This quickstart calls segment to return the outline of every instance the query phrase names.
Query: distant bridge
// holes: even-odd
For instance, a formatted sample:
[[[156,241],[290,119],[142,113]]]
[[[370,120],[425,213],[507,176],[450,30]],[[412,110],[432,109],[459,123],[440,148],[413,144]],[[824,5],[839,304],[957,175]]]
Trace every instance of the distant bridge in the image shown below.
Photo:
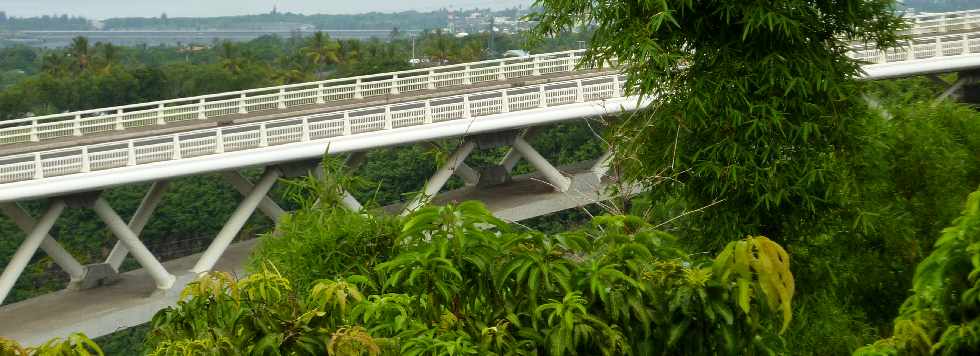
[[[0,334],[31,344],[80,330],[94,337],[145,322],[159,309],[174,304],[181,288],[199,273],[216,269],[242,273],[242,263],[254,241],[231,244],[249,217],[257,210],[275,220],[285,212],[267,194],[279,178],[317,173],[317,160],[324,154],[348,154],[352,166],[370,149],[460,137],[465,139],[433,175],[418,198],[389,206],[390,211],[410,211],[431,197],[437,202],[480,199],[499,217],[517,221],[608,199],[607,157],[556,168],[523,138],[534,127],[595,116],[613,115],[647,106],[652,101],[624,95],[623,77],[611,68],[576,68],[584,51],[563,52],[249,90],[26,118],[0,123],[0,209],[28,234],[0,277],[1,302],[39,247],[72,277],[67,290],[0,307]],[[169,180],[219,171],[245,197],[205,252],[161,264],[138,238],[163,196]],[[919,19],[907,47],[885,52],[856,45],[851,56],[869,63],[864,66],[867,80],[957,72],[967,73],[980,68],[980,23],[973,13],[955,13]],[[47,233],[66,207],[93,209],[119,240],[105,262],[84,267]],[[127,223],[98,193],[114,186],[153,182],[135,215]],[[474,168],[463,162],[474,149],[512,147],[504,159],[492,167]],[[47,210],[35,220],[17,202],[47,198]],[[511,178],[510,172],[522,157],[536,169],[536,173]],[[237,171],[247,167],[266,167],[256,183],[243,178]],[[143,269],[119,274],[119,265],[131,253]],[[439,194],[452,175],[460,176],[467,187]],[[973,75],[964,75],[943,94],[948,95],[972,79]],[[359,211],[361,204],[348,194],[344,206]]]

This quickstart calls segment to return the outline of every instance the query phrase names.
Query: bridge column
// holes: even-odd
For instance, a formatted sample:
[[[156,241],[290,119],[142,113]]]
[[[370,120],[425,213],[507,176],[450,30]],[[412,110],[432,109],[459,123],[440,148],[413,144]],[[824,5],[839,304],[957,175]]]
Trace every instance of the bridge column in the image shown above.
[[[522,157],[520,152],[516,150],[512,147],[506,154],[504,158],[500,161],[499,165],[503,167],[508,173],[512,171]],[[520,136],[528,139],[536,135],[540,130],[536,127],[530,127],[525,130]]]
[[[480,179],[481,175],[477,170],[471,167],[464,162],[460,162],[456,168],[453,172],[455,175],[462,179],[466,186],[474,186],[478,184]],[[428,147],[432,149],[440,149],[437,145],[430,142],[423,142],[422,145]]]
[[[980,70],[967,71],[959,72],[957,81],[950,85],[934,101],[939,102],[950,98],[952,99],[970,103],[980,103]],[[943,80],[937,77],[932,77],[933,81],[936,81],[942,84],[946,84]]]
[[[966,103],[976,104],[980,104],[980,70],[973,70],[968,72],[963,72],[959,74],[961,78],[968,79],[967,83],[962,88],[959,96],[959,100]]]
[[[85,268],[66,250],[55,240],[50,236],[46,235],[39,248],[52,258],[54,262],[62,268],[69,275],[72,282],[83,279],[85,275]],[[2,203],[0,208],[26,235],[32,232],[37,224],[27,211],[15,203]]]
[[[565,176],[552,165],[521,137],[516,137],[514,141],[513,148],[519,152],[533,166],[546,177],[547,180],[554,186],[556,190],[563,192],[568,190],[571,184],[571,180]]]
[[[176,277],[169,273],[164,267],[139,239],[137,235],[123,220],[102,197],[97,197],[91,203],[91,207],[96,213],[106,224],[113,233],[145,270],[154,280],[158,289],[165,290],[172,287],[176,279]]]
[[[251,182],[237,171],[226,171],[221,173],[225,180],[233,186],[243,197],[247,197],[255,188]],[[260,211],[274,222],[277,222],[280,217],[285,214],[285,211],[274,201],[267,195],[264,195],[261,200],[258,207]]]
[[[67,205],[60,199],[51,200],[46,212],[42,215],[25,240],[18,248],[0,276],[0,303],[1,305],[12,289],[17,279],[23,272],[33,255],[47,237],[48,233],[62,213]]]
[[[241,202],[208,248],[204,251],[199,260],[191,270],[192,272],[201,273],[212,270],[215,264],[237,235],[261,202],[271,189],[276,181],[282,174],[280,170],[274,167],[268,167],[254,188]]]
[[[457,148],[454,152],[427,182],[424,187],[423,192],[404,206],[402,215],[406,215],[419,208],[440,191],[459,166],[473,150],[476,146],[475,141],[467,140]]]
[[[363,210],[363,205],[348,191],[343,189],[340,204],[351,211],[358,212]],[[364,161],[366,157],[366,152],[353,152],[346,158],[344,165],[347,169],[352,171],[358,168]],[[316,166],[313,170],[313,174],[316,179],[322,181],[331,178],[326,176],[325,168],[321,162],[318,162]],[[314,204],[319,206],[320,202],[319,197]]]
[[[159,204],[162,200],[163,196],[169,185],[169,181],[157,181],[152,184],[128,224],[129,229],[135,234],[139,235],[145,227]],[[112,269],[118,272],[120,267],[129,253],[127,246],[121,241],[117,241],[104,263],[111,265]]]
[[[591,169],[594,174],[600,179],[607,175],[607,174],[611,168],[613,155],[613,151],[609,150],[597,159]]]

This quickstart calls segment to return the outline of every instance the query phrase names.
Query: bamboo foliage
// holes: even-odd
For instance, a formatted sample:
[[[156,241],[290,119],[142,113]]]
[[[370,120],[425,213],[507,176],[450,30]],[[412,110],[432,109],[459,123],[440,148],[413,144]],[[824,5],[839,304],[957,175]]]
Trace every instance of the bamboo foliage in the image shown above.
[[[392,250],[369,256],[373,263],[356,269],[336,264],[361,247],[329,239],[312,239],[292,223],[320,232],[320,228],[307,221],[334,224],[367,214],[312,204],[294,215],[273,239],[289,249],[304,249],[304,243],[335,242],[332,253],[313,263],[331,267],[304,266],[284,259],[284,250],[261,249],[254,258],[266,260],[246,278],[237,282],[222,274],[205,274],[185,292],[187,299],[155,316],[148,346],[161,354],[208,350],[213,353],[258,354],[400,355],[537,355],[757,354],[782,351],[776,325],[778,311],[790,302],[793,284],[785,251],[761,236],[734,243],[714,261],[692,257],[676,245],[676,239],[633,216],[599,216],[588,227],[556,235],[516,228],[498,220],[481,204],[470,202],[457,205],[427,206],[396,222],[400,234],[386,234]],[[286,276],[301,275],[276,266],[280,261],[306,272],[317,271],[319,279],[307,287],[295,287]],[[368,223],[347,229],[377,229]],[[346,230],[344,236],[360,239],[360,234]]]
[[[856,356],[903,355],[960,355],[980,353],[980,273],[980,190],[969,195],[961,216],[942,232],[942,236],[936,241],[935,250],[917,267],[913,283],[914,294],[907,299],[900,310],[900,316],[895,320],[893,336],[876,342],[855,352]]]
[[[755,236],[729,243],[714,261],[713,269],[723,282],[733,281],[737,289],[737,303],[740,309],[746,314],[750,314],[751,297],[755,296],[764,298],[769,308],[782,311],[782,323],[781,332],[787,328],[792,318],[792,311],[791,302],[795,288],[793,276],[790,268],[788,255],[782,247],[765,237]]]

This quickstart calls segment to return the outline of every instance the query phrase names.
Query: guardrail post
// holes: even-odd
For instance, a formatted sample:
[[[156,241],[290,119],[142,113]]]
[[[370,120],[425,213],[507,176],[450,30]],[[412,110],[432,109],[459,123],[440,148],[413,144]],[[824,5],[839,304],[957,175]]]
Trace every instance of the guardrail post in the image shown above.
[[[392,129],[393,127],[391,112],[390,106],[386,105],[384,108],[384,129]]]
[[[503,81],[507,79],[506,75],[506,71],[507,65],[506,67],[506,62],[502,60],[498,69],[498,80],[499,80]]]
[[[887,50],[882,49],[878,49],[880,50],[877,50],[879,54],[879,57],[876,63],[881,64],[887,63]]]
[[[81,125],[81,115],[79,114],[75,116],[73,122],[73,135],[77,137],[82,136]]]
[[[301,131],[301,142],[306,142],[310,141],[310,134],[309,123],[308,118],[303,118],[302,122]]]
[[[427,89],[436,89],[435,81],[434,80],[434,76],[435,72],[433,70],[429,70],[428,72],[427,79]]]
[[[465,85],[469,85],[473,83],[471,83],[470,72],[470,67],[471,66],[467,65],[464,68],[464,73],[463,84]]]
[[[127,166],[135,166],[136,164],[136,154],[133,141],[129,141],[127,144]]]
[[[284,109],[287,107],[285,99],[285,88],[281,88],[279,91],[278,98],[278,105],[277,105],[279,109]]]
[[[503,90],[501,93],[501,111],[502,113],[506,113],[510,112],[509,103],[509,98],[507,90]]]
[[[533,76],[537,76],[541,75],[540,68],[539,69],[540,63],[540,58],[539,56],[535,56],[533,57],[532,58],[532,74]]]
[[[118,130],[124,130],[125,128],[122,119],[123,110],[122,109],[118,109],[116,113],[115,125],[115,129]]]
[[[942,47],[941,38],[936,38],[935,41],[935,46],[934,57],[941,57],[943,54]]]
[[[548,106],[547,103],[547,98],[544,84],[539,87],[539,107],[541,108],[545,108]]]
[[[397,95],[399,94],[398,83],[398,78],[399,78],[397,74],[393,74],[393,78],[390,82],[390,94],[393,95]]]
[[[621,96],[621,91],[620,86],[619,77],[620,76],[617,75],[613,76],[613,97],[617,97]]]
[[[90,172],[90,159],[89,155],[88,148],[87,146],[83,146],[81,149],[81,172]]]
[[[222,130],[219,129],[215,131],[215,153],[217,154],[224,153],[224,144],[223,139]]]
[[[34,156],[34,168],[35,170],[34,175],[34,179],[43,179],[44,177],[43,168],[43,164],[40,153],[35,153]]]
[[[245,114],[247,113],[246,102],[246,93],[241,93],[240,96],[238,103],[238,112],[241,114]]]
[[[424,103],[423,122],[425,124],[431,124],[432,122],[431,106],[431,102],[427,99]]]
[[[319,104],[323,104],[325,103],[324,94],[323,96],[324,87],[322,83],[319,83],[317,87],[316,98],[316,103]]]
[[[159,104],[157,110],[157,123],[158,125],[162,125],[166,124],[165,117],[164,119],[165,104]]]
[[[38,128],[38,124],[37,120],[32,120],[31,123],[29,138],[31,142],[39,142]]]
[[[348,111],[344,111],[343,116],[344,127],[343,128],[343,136],[347,136],[351,135],[352,132],[350,119]]]
[[[576,102],[581,103],[585,101],[584,96],[584,88],[582,82],[582,80],[576,80],[576,87],[577,93],[576,98]]]
[[[260,139],[259,146],[262,147],[267,147],[268,145],[268,136],[266,123],[262,122],[264,123],[260,123],[260,129],[259,127],[260,135]]]
[[[175,135],[174,136],[172,140],[172,148],[173,152],[172,154],[173,160],[179,160],[182,158],[181,149],[181,145],[179,140],[179,136]]]
[[[468,119],[472,118],[471,110],[470,105],[469,99],[469,95],[464,95],[463,98],[463,117],[464,119]]]
[[[361,79],[357,79],[355,83],[354,90],[354,99],[361,99],[363,98],[363,94],[361,92],[361,85],[362,81]]]
[[[963,34],[962,36],[961,34],[961,39],[963,46],[963,50],[962,54],[965,55],[970,53],[969,39],[967,35],[968,34]]]
[[[198,111],[198,119],[206,119],[205,106],[205,99],[201,99],[199,100]]]

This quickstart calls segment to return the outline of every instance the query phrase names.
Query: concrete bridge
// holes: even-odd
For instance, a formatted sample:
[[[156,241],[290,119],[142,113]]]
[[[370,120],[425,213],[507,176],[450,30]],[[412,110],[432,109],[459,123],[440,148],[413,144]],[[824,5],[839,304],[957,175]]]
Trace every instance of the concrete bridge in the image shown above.
[[[242,263],[255,241],[232,243],[248,218],[257,211],[275,220],[285,212],[267,194],[279,178],[315,174],[322,154],[347,155],[351,166],[362,160],[364,151],[398,145],[421,144],[453,137],[464,140],[433,174],[418,197],[385,208],[390,211],[411,211],[430,198],[436,202],[479,199],[503,219],[516,221],[609,199],[606,157],[557,168],[532,147],[524,136],[539,126],[637,110],[657,99],[625,96],[622,77],[612,63],[602,68],[577,67],[583,51],[569,51],[531,56],[233,92],[12,120],[0,124],[0,208],[28,235],[0,276],[0,303],[4,299],[37,250],[41,249],[72,278],[67,290],[0,307],[0,335],[31,344],[80,330],[93,338],[148,321],[157,310],[176,303],[181,288],[200,273],[216,269],[243,274]],[[161,263],[138,238],[173,178],[220,172],[244,197],[205,252]],[[850,56],[865,62],[865,80],[964,72],[943,96],[951,95],[974,79],[970,73],[980,67],[980,23],[973,13],[956,13],[918,20],[907,47],[885,52],[856,45]],[[118,241],[105,262],[84,266],[47,233],[66,208],[93,209]],[[135,214],[127,222],[98,194],[104,189],[138,183],[153,183]],[[504,160],[490,167],[474,168],[463,162],[474,149],[511,147]],[[35,219],[18,206],[18,202],[47,199],[47,210]],[[528,161],[537,172],[520,176],[509,175],[520,158]],[[264,167],[264,173],[253,183],[238,172],[246,167]],[[121,262],[131,254],[143,268],[119,274]],[[443,193],[444,184],[455,174],[467,184],[464,188]],[[348,193],[343,205],[356,211],[362,206]],[[626,194],[636,192],[638,187],[627,187]]]

